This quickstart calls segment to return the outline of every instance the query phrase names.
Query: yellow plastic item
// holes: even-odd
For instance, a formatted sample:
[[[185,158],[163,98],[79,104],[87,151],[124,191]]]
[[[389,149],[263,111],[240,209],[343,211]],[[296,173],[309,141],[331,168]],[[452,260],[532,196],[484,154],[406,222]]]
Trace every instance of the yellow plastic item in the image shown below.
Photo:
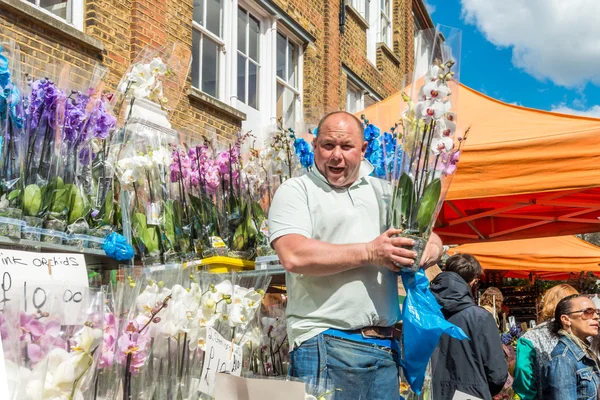
[[[201,260],[200,266],[208,265],[210,273],[225,273],[233,271],[239,272],[245,270],[255,270],[255,262],[253,261],[245,260],[234,258],[222,256],[215,256]]]

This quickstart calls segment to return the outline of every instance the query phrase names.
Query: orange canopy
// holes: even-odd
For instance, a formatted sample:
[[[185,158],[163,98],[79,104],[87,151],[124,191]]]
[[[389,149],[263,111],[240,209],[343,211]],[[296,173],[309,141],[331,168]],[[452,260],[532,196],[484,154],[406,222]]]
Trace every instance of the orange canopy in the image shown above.
[[[459,90],[453,94],[454,101],[458,103],[458,133],[472,126],[463,149],[458,167],[434,230],[446,244],[458,244],[479,241],[505,240],[600,231],[600,123],[600,119],[559,114],[506,104],[461,85]],[[397,122],[406,107],[399,93],[360,112],[382,130],[387,130]]]
[[[600,273],[600,248],[574,236],[560,236],[556,237],[537,238],[499,242],[465,244],[448,250],[449,255],[469,253],[475,256],[485,270],[501,270],[508,271],[506,277],[526,277],[532,272],[544,279],[568,279],[570,273],[578,274],[583,271],[588,272]]]

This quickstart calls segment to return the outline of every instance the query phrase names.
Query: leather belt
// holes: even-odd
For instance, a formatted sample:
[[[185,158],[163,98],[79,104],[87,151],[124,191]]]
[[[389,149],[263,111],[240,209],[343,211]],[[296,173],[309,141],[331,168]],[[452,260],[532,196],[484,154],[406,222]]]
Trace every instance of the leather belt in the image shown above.
[[[370,326],[359,329],[347,331],[347,332],[352,333],[360,333],[363,337],[368,338],[393,339],[400,339],[401,334],[400,330],[399,330],[394,327],[388,327]]]

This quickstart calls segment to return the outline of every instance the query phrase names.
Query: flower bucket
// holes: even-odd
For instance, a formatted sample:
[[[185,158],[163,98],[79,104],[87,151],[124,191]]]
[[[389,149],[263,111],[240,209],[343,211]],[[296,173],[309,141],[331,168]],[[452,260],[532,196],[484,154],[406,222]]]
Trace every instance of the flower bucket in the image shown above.
[[[234,271],[238,272],[246,270],[255,270],[255,262],[251,261],[228,257],[218,256],[202,259],[200,262],[200,266],[208,266],[210,273],[225,273],[229,272]]]

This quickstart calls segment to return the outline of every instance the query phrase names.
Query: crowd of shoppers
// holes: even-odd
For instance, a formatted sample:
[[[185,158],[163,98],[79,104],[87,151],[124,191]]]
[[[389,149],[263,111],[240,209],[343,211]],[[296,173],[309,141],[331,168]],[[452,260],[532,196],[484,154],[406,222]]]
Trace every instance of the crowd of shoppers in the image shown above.
[[[571,285],[561,284],[548,290],[543,296],[540,324],[526,331],[518,340],[516,346],[516,360],[508,355],[500,339],[499,326],[503,297],[498,288],[488,288],[480,298],[479,308],[473,297],[472,288],[483,273],[481,266],[475,257],[467,254],[457,254],[447,260],[445,271],[438,275],[432,280],[431,289],[447,319],[461,328],[471,339],[462,341],[445,336],[441,339],[437,350],[432,359],[433,376],[432,383],[432,398],[438,400],[453,399],[457,391],[482,399],[490,400],[501,391],[505,383],[510,386],[513,374],[512,388],[516,397],[525,400],[581,400],[586,399],[599,400],[600,372],[598,355],[600,350],[600,338],[598,334],[599,311],[587,296],[581,295]]]

